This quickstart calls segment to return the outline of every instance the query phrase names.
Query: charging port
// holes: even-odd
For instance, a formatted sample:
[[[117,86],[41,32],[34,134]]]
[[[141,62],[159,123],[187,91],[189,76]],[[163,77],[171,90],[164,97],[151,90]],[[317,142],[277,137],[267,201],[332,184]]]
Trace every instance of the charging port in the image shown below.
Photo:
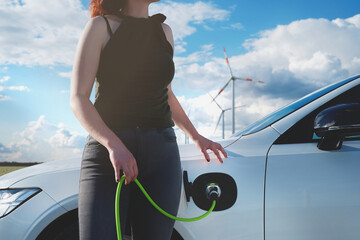
[[[206,194],[207,198],[211,200],[211,201],[216,200],[221,196],[221,190],[218,184],[214,183],[211,183],[207,185],[206,190]]]

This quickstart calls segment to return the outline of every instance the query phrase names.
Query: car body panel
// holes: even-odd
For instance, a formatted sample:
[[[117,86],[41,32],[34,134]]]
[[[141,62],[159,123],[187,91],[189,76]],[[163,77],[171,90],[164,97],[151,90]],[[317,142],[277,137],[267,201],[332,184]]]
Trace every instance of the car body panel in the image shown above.
[[[42,191],[37,194],[25,202],[20,206],[8,215],[0,219],[0,239],[23,240],[34,240],[47,225],[66,212],[66,210],[54,201],[49,195]]]
[[[209,164],[203,157],[196,159],[183,161],[182,166],[183,170],[188,172],[189,181],[193,182],[196,178],[202,174],[212,172],[220,172],[225,173],[233,177],[237,186],[237,199],[234,205],[230,208],[223,211],[212,212],[209,216],[200,221],[192,222],[176,222],[175,229],[187,240],[204,239],[215,240],[223,238],[225,235],[227,240],[259,240],[263,239],[263,197],[265,165],[265,157],[272,143],[279,135],[273,128],[269,127],[256,134],[241,137],[235,142],[225,149],[229,156],[222,165],[216,158],[212,158]],[[205,211],[198,208],[194,203],[192,197],[188,203],[183,193],[181,203],[177,216],[189,218],[204,214]],[[252,148],[248,148],[251,144]]]
[[[59,171],[63,172],[67,170],[74,169],[79,169],[80,167],[81,161],[80,157],[75,157],[73,158],[65,159],[46,162],[28,167],[27,167],[11,172],[4,175],[0,176],[0,188],[7,188],[20,181],[26,178],[43,174],[47,174]]]
[[[359,223],[360,211],[360,141],[344,141],[342,148],[335,151],[322,151],[317,148],[317,143],[306,143],[273,145],[269,153],[266,178],[265,217],[266,240],[275,240],[325,239],[329,240],[348,239],[359,239],[360,233]]]
[[[72,169],[68,170],[45,173],[24,178],[22,181],[18,181],[10,187],[14,188],[39,187],[50,196],[58,203],[62,205],[66,210],[72,210],[77,207],[77,197],[79,190],[79,186],[80,168],[76,169]]]

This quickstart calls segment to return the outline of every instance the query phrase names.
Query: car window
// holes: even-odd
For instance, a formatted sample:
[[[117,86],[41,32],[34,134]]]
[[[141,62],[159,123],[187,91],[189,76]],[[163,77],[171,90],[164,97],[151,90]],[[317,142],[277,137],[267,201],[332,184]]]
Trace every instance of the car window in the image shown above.
[[[360,77],[359,75],[354,77],[350,78],[330,85],[313,92],[294,102],[280,109],[258,121],[251,125],[245,129],[232,135],[231,137],[239,137],[243,135],[251,134],[261,130],[270,125],[281,119],[291,113],[299,109],[309,103],[320,97],[337,88],[356,79]]]
[[[358,85],[331,100],[312,112],[302,119],[295,124],[277,139],[274,144],[283,144],[298,143],[317,142],[319,138],[314,132],[313,128],[314,124],[314,120],[317,114],[321,111],[329,107],[340,104],[345,103],[360,103],[360,85]],[[351,137],[346,137],[345,140],[354,140],[360,139],[360,136],[355,136]]]

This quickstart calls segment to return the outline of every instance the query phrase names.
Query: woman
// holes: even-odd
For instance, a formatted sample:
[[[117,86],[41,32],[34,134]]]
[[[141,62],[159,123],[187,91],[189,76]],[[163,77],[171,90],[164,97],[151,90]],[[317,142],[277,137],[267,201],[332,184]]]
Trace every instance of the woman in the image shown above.
[[[189,120],[171,89],[171,82],[175,72],[173,58],[174,44],[171,28],[164,21],[166,16],[160,13],[148,17],[148,5],[155,0],[91,0],[92,15],[84,30],[78,44],[71,81],[71,109],[80,123],[89,133],[83,153],[79,186],[79,223],[80,239],[116,239],[115,216],[114,212],[117,183],[124,173],[126,177],[125,186],[122,190],[120,200],[120,218],[122,233],[124,233],[126,221],[130,221],[133,238],[137,240],[146,239],[167,240],[171,238],[174,221],[157,212],[140,191],[136,184],[129,184],[137,178],[157,204],[172,215],[177,214],[180,199],[181,181],[181,169],[179,153],[175,133],[172,127],[176,124],[189,135],[208,161],[210,160],[207,149],[211,149],[222,163],[219,150],[225,158],[226,153],[222,146],[200,135]],[[95,100],[93,105],[89,98],[96,77]]]

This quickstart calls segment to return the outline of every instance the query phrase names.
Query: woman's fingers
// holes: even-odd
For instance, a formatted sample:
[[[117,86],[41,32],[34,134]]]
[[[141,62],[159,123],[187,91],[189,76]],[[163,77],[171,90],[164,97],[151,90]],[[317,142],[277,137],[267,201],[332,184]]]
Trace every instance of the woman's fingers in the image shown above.
[[[225,150],[221,145],[222,144],[216,143],[216,147],[218,151],[219,149],[221,151],[223,156],[225,157],[223,158],[227,158],[227,154]]]
[[[127,185],[132,181],[133,175],[133,170],[130,168],[126,167],[125,166],[123,170],[125,177],[125,185]]]
[[[202,148],[201,151],[204,155],[206,160],[209,162],[210,160],[210,158],[206,150],[206,148]]]
[[[223,161],[217,149],[215,148],[216,149],[212,149],[212,150],[215,154],[221,163],[223,163]]]
[[[202,152],[209,163],[210,159],[208,153],[207,155],[206,149],[211,149],[217,157],[222,164],[223,162],[223,160],[219,152],[220,151],[221,151],[224,157],[227,158],[227,155],[223,147],[218,143],[213,142],[209,147],[206,147],[202,149]]]
[[[115,181],[118,182],[120,181],[120,169],[117,169],[116,167],[115,172]]]
[[[129,184],[130,183],[136,179],[138,175],[138,170],[137,166],[136,161],[135,159],[131,159],[126,166],[123,167],[123,171],[125,176],[125,185]]]
[[[227,154],[224,148],[220,145],[221,146],[220,150],[225,158],[227,158]]]

